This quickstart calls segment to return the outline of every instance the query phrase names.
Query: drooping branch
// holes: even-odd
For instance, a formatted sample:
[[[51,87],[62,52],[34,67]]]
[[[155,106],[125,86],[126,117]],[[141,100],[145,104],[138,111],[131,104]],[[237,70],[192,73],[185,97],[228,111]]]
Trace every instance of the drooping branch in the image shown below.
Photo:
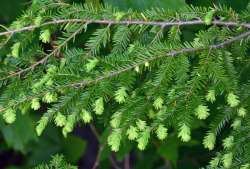
[[[125,20],[121,21],[109,20],[96,20],[76,19],[57,19],[59,20],[49,21],[44,23],[39,26],[37,25],[32,25],[28,26],[18,29],[10,30],[3,32],[0,33],[0,36],[11,35],[22,32],[34,30],[34,29],[45,26],[52,25],[67,23],[87,23],[91,24],[92,23],[110,25],[115,25],[113,24],[122,25],[141,25],[158,26],[165,27],[172,26],[176,26],[195,25],[202,25],[206,24],[205,21],[204,21],[200,19],[188,21],[152,21],[132,20]],[[218,25],[230,27],[244,27],[248,29],[250,28],[250,23],[239,23],[232,21],[225,21],[215,20],[210,23],[213,25]]]

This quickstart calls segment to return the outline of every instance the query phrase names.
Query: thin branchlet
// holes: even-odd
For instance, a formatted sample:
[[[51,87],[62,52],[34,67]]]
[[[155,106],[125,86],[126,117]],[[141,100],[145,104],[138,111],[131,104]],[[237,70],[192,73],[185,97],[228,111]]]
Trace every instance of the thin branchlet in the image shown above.
[[[113,20],[95,20],[77,19],[57,19],[59,20],[49,21],[44,23],[39,26],[35,25],[32,25],[28,26],[18,29],[10,30],[3,32],[0,33],[0,36],[11,35],[27,31],[30,31],[40,27],[51,25],[61,24],[66,23],[87,23],[91,24],[92,23],[96,24],[115,25],[142,25],[155,26],[159,26],[163,28],[165,27],[174,26],[196,25],[202,25],[207,24],[202,20],[200,19],[188,21],[152,21],[132,20],[117,21]],[[248,23],[241,23],[230,21],[225,21],[215,20],[211,22],[212,25],[216,25],[232,27],[244,27],[248,29],[250,28],[250,24]]]
[[[65,87],[74,87],[79,88],[84,87],[89,85],[98,83],[100,81],[117,76],[123,73],[131,70],[138,66],[145,64],[145,62],[151,62],[155,60],[159,59],[163,57],[174,57],[182,54],[199,52],[205,50],[209,50],[222,48],[233,43],[234,42],[239,41],[250,36],[250,31],[248,31],[223,42],[219,43],[220,44],[211,45],[207,47],[197,48],[185,48],[180,50],[176,50],[168,52],[167,53],[166,55],[153,57],[136,64],[130,66],[125,68],[118,71],[111,72],[103,76],[97,78],[93,80],[87,81],[89,80],[85,80],[81,82],[65,85]]]
[[[70,36],[59,45],[49,54],[48,54],[43,58],[37,62],[36,62],[27,68],[26,68],[14,73],[12,73],[9,75],[5,77],[0,79],[0,81],[3,80],[7,79],[12,77],[19,76],[22,74],[31,70],[34,70],[37,66],[45,63],[49,58],[50,57],[58,53],[59,51],[60,53],[61,48],[62,48],[67,45],[68,42],[74,38],[77,34],[81,32],[85,25],[86,24],[81,24],[83,25],[79,27],[76,31],[71,34],[71,36]]]

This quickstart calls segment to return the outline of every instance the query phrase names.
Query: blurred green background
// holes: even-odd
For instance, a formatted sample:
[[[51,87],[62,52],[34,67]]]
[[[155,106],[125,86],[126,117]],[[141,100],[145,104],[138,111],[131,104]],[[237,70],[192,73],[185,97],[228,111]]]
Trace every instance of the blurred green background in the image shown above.
[[[58,153],[63,153],[68,161],[79,166],[79,168],[90,169],[95,159],[98,148],[98,144],[93,134],[88,126],[81,125],[77,127],[73,134],[66,139],[63,138],[59,129],[49,126],[43,135],[38,138],[35,133],[35,126],[39,115],[32,112],[30,115],[19,115],[16,122],[11,125],[6,125],[0,118],[0,168],[13,169],[30,168],[30,167],[49,160],[51,155]],[[207,164],[209,153],[203,151],[205,150],[194,141],[188,145],[182,145],[175,136],[170,137],[167,144],[160,144],[157,151],[155,151],[155,147],[150,147],[143,153],[143,157],[140,152],[132,152],[137,155],[131,157],[135,168],[141,169],[139,168],[149,169],[156,168],[155,166],[161,167],[160,163],[172,162],[172,168],[194,169],[206,164]],[[104,0],[100,1],[96,0],[92,0],[92,2],[98,4],[99,3],[109,4],[123,10],[131,8],[138,10],[144,10],[148,8],[157,7],[174,10],[186,6],[184,5],[205,6],[224,5],[232,7],[235,10],[239,12],[245,8],[249,2],[249,0],[180,0]],[[1,0],[0,11],[0,24],[4,25],[8,25],[16,18],[21,15],[23,10],[27,8],[31,2],[27,0]],[[111,168],[108,159],[106,158],[110,152],[108,149],[103,156],[102,161],[101,168],[106,169]],[[117,155],[118,162],[123,156],[122,152]],[[68,0],[68,2],[83,2],[83,0]],[[205,132],[203,131],[197,131],[197,135],[202,135],[198,132]],[[139,156],[140,160],[135,159]],[[193,33],[188,30],[189,33]],[[90,0],[85,1],[91,2]]]

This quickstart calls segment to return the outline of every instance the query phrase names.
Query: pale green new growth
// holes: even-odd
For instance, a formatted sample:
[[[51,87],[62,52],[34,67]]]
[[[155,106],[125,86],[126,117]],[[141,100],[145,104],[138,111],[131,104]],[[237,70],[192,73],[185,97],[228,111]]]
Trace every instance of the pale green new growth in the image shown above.
[[[72,114],[68,116],[67,119],[65,126],[63,128],[62,132],[65,138],[66,136],[67,138],[68,133],[72,132],[74,128],[74,125],[76,121],[76,116],[73,114]]]
[[[195,115],[196,115],[198,119],[202,120],[206,119],[209,115],[209,110],[207,106],[199,105],[196,109]]]
[[[224,154],[222,158],[223,166],[226,168],[230,168],[232,164],[233,157],[233,153],[226,153],[228,154]]]
[[[62,114],[60,112],[58,113],[57,114],[55,118],[55,124],[60,127],[63,127],[66,123],[66,116]]]
[[[31,104],[31,108],[34,110],[38,110],[41,106],[38,98],[34,98],[33,100],[32,98]]]
[[[57,94],[55,93],[46,93],[43,98],[42,97],[43,102],[48,103],[52,103],[57,101]]]
[[[121,112],[117,112],[113,114],[111,118],[112,118],[110,122],[110,124],[112,128],[119,128],[119,127],[121,123],[122,113]]]
[[[230,107],[235,107],[239,105],[240,101],[239,102],[239,97],[233,93],[229,93],[227,97],[227,101]]]
[[[101,97],[95,101],[94,106],[94,110],[97,115],[102,115],[102,114],[104,111],[104,102],[102,97]]]
[[[163,126],[165,125],[159,125],[157,129],[156,130],[157,137],[161,140],[163,140],[167,137],[168,133],[168,129],[165,127]]]
[[[215,102],[216,98],[215,97],[215,90],[209,90],[206,96],[206,100],[212,103]]]
[[[115,131],[114,129],[110,135],[109,134],[108,141],[108,145],[110,145],[112,150],[113,151],[117,152],[119,150],[121,139],[122,139],[121,130],[117,129]]]
[[[208,12],[207,13],[204,19],[204,20],[206,24],[206,25],[210,25],[212,23],[214,12],[215,14],[215,10],[212,10]]]
[[[126,88],[124,87],[120,87],[119,90],[118,89],[115,93],[115,100],[119,103],[124,103],[126,98],[128,95],[126,91]]]
[[[138,144],[138,148],[141,150],[144,150],[146,147],[149,141],[150,135],[150,131],[151,131],[148,127],[143,131],[141,132],[137,139]]]
[[[234,137],[232,136],[230,136],[226,138],[223,140],[223,146],[225,149],[229,149],[233,146],[234,142]]]
[[[216,157],[212,158],[213,159],[209,162],[210,166],[214,168],[218,166],[220,161],[220,159],[217,155]]]
[[[126,133],[128,137],[129,140],[135,140],[138,136],[138,131],[136,127],[132,126],[130,126],[127,131]]]
[[[92,118],[91,113],[84,109],[83,109],[80,115],[82,120],[83,120],[84,123],[89,123],[93,120],[93,116]]]
[[[33,169],[79,169],[77,168],[79,167],[68,164],[62,155],[54,155],[53,157],[52,155],[52,160],[47,164],[43,164],[36,167]]]
[[[205,137],[203,141],[203,143],[204,147],[210,150],[213,150],[215,145],[216,137],[214,133],[210,133],[210,131]]]
[[[10,124],[14,122],[15,122],[16,118],[16,114],[15,110],[11,109],[7,109],[3,114],[3,119],[4,119],[6,123]]]
[[[247,112],[248,111],[244,108],[243,107],[239,108],[238,112],[238,116],[242,117],[243,118],[246,116]]]
[[[249,169],[250,168],[250,164],[246,163],[248,164],[244,164],[239,168],[242,169]]]
[[[40,136],[44,130],[48,123],[49,119],[50,118],[46,116],[42,116],[38,123],[38,125],[36,127],[36,132],[38,136]]]
[[[184,142],[187,142],[191,140],[191,131],[190,126],[189,128],[186,124],[182,124],[179,129],[178,137]]]
[[[43,18],[41,16],[37,16],[34,21],[34,23],[36,26],[40,26],[42,22]]]
[[[12,48],[12,52],[11,53],[13,57],[18,58],[19,56],[20,51],[19,53],[21,44],[22,43],[18,42],[14,44],[11,48]]]
[[[97,65],[98,63],[98,59],[94,58],[95,59],[89,59],[87,64],[86,65],[86,70],[87,72],[91,72]]]
[[[236,130],[240,128],[241,126],[242,121],[239,119],[235,119],[231,125],[231,128],[232,126],[234,130]]]
[[[154,101],[153,106],[156,108],[154,109],[158,109],[158,110],[162,108],[164,100],[163,102],[163,99],[160,97],[159,97]]]
[[[51,33],[49,29],[45,29],[47,30],[43,30],[40,35],[40,40],[44,43],[49,43],[51,39]]]
[[[145,121],[138,119],[140,120],[137,120],[136,124],[138,129],[141,131],[143,131],[146,127],[147,125]]]

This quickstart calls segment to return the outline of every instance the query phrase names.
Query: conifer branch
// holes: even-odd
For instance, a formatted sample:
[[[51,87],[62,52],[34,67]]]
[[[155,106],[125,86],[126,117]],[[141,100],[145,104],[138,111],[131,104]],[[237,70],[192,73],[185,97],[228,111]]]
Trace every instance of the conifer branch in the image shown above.
[[[200,19],[191,21],[183,21],[171,22],[157,21],[153,22],[149,21],[141,21],[137,20],[125,21],[102,20],[93,20],[73,19],[64,19],[60,20],[50,21],[40,25],[43,26],[56,24],[67,23],[82,23],[91,24],[89,23],[105,24],[110,25],[114,24],[129,25],[143,25],[160,26],[163,28],[170,26],[175,26],[194,25],[198,25],[205,24],[205,22],[204,21]],[[74,37],[83,29],[84,25],[82,26],[68,38],[53,51],[42,59],[37,62],[36,62],[29,67],[21,70],[17,72],[12,73],[4,78],[0,78],[0,81],[3,80],[13,77],[18,76],[30,70],[32,70],[37,66],[46,62],[48,58],[55,54],[56,53]],[[212,23],[213,25],[234,26],[241,26],[246,28],[250,28],[250,24],[246,23],[227,22],[216,20],[215,19]],[[32,30],[41,26],[33,25],[32,25],[20,29],[12,30],[0,33],[0,36],[18,33],[25,31]]]
[[[223,42],[216,45],[211,45],[207,47],[199,48],[185,48],[180,50],[176,50],[168,52],[167,53],[166,55],[159,56],[150,58],[146,60],[136,64],[130,66],[126,68],[120,70],[107,73],[106,75],[100,76],[92,80],[84,80],[79,82],[58,86],[51,90],[55,90],[70,87],[78,88],[82,88],[90,85],[95,84],[103,80],[104,80],[115,77],[123,73],[131,70],[138,66],[140,66],[144,64],[146,62],[150,62],[158,59],[164,57],[175,57],[181,54],[188,53],[192,53],[199,52],[205,50],[209,50],[222,48],[232,43],[243,39],[249,36],[250,36],[250,31],[248,31]],[[26,101],[31,100],[36,97],[38,97],[38,95],[34,96],[32,96],[20,102],[15,104],[14,106]],[[10,107],[2,107],[0,110],[1,113]],[[39,95],[43,95],[47,92],[45,91],[46,92],[39,93]]]
[[[59,20],[49,21],[44,23],[40,25],[32,25],[28,26],[18,29],[10,30],[3,32],[0,33],[0,36],[11,35],[22,32],[34,30],[34,29],[45,26],[52,25],[67,23],[86,23],[93,24],[118,25],[141,25],[158,26],[165,27],[172,26],[176,26],[195,25],[202,25],[206,24],[204,20],[199,19],[188,21],[152,21],[132,20],[125,20],[121,21],[109,20],[104,19],[102,20],[97,20],[77,19],[57,19]],[[239,23],[232,21],[225,21],[215,20],[211,22],[211,25],[215,25],[231,27],[244,27],[248,29],[250,28],[250,23]]]
[[[250,31],[248,31],[223,42],[215,45],[211,45],[207,47],[197,48],[183,48],[185,49],[171,51],[166,53],[166,55],[159,56],[150,58],[140,62],[140,63],[135,64],[123,69],[116,71],[111,72],[103,76],[101,76],[93,80],[85,80],[81,82],[69,84],[64,87],[74,87],[79,88],[84,87],[89,85],[98,83],[100,81],[114,77],[115,77],[121,74],[122,73],[129,71],[135,68],[135,67],[143,65],[146,62],[150,62],[154,61],[163,57],[173,57],[177,56],[181,54],[188,53],[192,53],[199,52],[205,50],[219,49],[231,44],[234,42],[241,40],[250,36]]]
[[[81,32],[85,25],[84,23],[81,27],[80,27],[70,36],[58,46],[49,54],[47,55],[42,59],[37,62],[36,62],[27,68],[21,70],[17,72],[11,74],[5,77],[0,79],[0,81],[3,80],[7,79],[12,77],[19,76],[24,73],[30,70],[34,70],[35,67],[41,64],[44,64],[48,59],[50,57],[54,55],[60,51],[62,47],[63,47],[73,38],[80,32]]]

